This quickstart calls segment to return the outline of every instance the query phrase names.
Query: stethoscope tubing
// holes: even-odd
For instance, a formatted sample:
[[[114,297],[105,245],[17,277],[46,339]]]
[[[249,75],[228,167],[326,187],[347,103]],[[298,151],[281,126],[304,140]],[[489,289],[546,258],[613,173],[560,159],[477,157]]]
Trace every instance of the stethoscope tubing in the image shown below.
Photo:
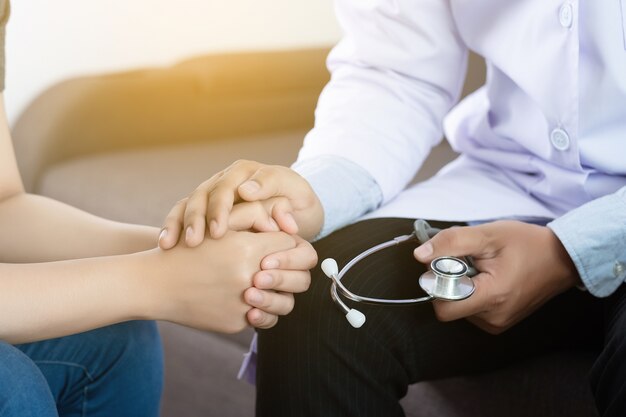
[[[370,248],[364,251],[355,257],[342,268],[339,273],[331,276],[333,282],[331,286],[331,297],[334,302],[341,305],[342,310],[346,311],[349,309],[339,297],[339,292],[345,297],[356,302],[374,305],[406,305],[422,303],[431,301],[436,297],[429,295],[417,298],[405,299],[384,299],[361,296],[353,293],[344,286],[341,280],[346,273],[357,263],[368,256],[385,249],[413,239],[417,239],[415,233],[407,235],[399,236],[393,239]]]

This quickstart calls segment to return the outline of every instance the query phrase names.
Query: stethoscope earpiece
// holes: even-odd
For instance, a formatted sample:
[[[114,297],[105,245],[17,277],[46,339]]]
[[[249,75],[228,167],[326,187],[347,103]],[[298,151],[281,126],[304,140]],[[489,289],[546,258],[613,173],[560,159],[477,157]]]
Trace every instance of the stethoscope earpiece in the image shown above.
[[[332,279],[333,274],[334,276],[338,275],[339,271],[337,262],[334,259],[330,258],[326,258],[321,264],[321,268],[327,277],[328,277]]]
[[[366,319],[365,315],[358,310],[349,308],[338,296],[336,289],[336,284],[338,281],[338,277],[339,271],[337,262],[331,258],[327,258],[322,262],[321,267],[326,276],[333,280],[333,284],[331,287],[331,297],[336,304],[340,307],[345,314],[347,321],[355,328],[360,328],[365,323]]]
[[[350,309],[348,313],[346,314],[346,318],[351,325],[355,328],[359,328],[364,324],[366,320],[366,316],[361,312],[358,310],[354,309]]]

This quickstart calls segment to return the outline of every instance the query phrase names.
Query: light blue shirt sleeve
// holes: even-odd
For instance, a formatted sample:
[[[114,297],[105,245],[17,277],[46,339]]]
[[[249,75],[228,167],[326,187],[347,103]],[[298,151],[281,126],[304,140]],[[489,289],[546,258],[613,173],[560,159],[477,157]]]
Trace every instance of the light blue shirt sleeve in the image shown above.
[[[595,200],[584,205],[547,224],[561,241],[576,266],[584,285],[591,294],[598,297],[606,297],[613,293],[626,279],[626,186],[617,192]]]
[[[324,224],[320,232],[314,240],[318,240],[336,230],[352,222],[380,205],[383,198],[381,188],[370,174],[360,166],[342,157],[331,155],[327,155],[295,162],[292,168],[308,181],[320,200],[324,211]]]

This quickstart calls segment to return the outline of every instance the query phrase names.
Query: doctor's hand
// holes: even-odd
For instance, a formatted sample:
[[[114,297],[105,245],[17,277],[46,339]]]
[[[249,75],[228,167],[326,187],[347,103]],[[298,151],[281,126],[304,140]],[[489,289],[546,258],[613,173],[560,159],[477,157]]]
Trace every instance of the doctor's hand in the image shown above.
[[[239,160],[198,186],[190,196],[178,202],[166,217],[159,241],[159,246],[166,250],[175,246],[184,230],[184,242],[191,247],[195,247],[202,242],[207,230],[212,238],[219,239],[229,230],[242,230],[240,222],[235,222],[230,218],[234,207],[243,202],[260,202],[252,210],[254,217],[242,226],[250,226],[251,230],[264,231],[280,230],[292,234],[298,233],[302,237],[309,240],[316,236],[323,224],[323,209],[318,198],[306,180],[288,167],[267,165],[252,161]]]
[[[481,272],[472,279],[476,287],[473,296],[461,301],[434,301],[435,316],[440,320],[447,321],[465,318],[487,332],[494,334],[501,333],[522,320],[550,299],[579,283],[579,276],[568,254],[557,237],[549,228],[515,221],[500,221],[477,226],[449,228],[439,233],[428,242],[417,248],[414,253],[417,260],[424,263],[429,263],[435,258],[441,256],[473,256],[475,267]]]
[[[270,328],[276,324],[279,316],[288,314],[294,308],[294,298],[293,293],[305,292],[309,287],[311,279],[309,270],[316,266],[317,260],[317,253],[309,242],[296,235],[291,235],[297,245],[295,247],[269,254],[262,259],[260,264],[261,270],[255,273],[252,280],[252,287],[247,289],[244,293],[244,301],[252,307],[247,313],[247,319],[250,325],[259,328]]]

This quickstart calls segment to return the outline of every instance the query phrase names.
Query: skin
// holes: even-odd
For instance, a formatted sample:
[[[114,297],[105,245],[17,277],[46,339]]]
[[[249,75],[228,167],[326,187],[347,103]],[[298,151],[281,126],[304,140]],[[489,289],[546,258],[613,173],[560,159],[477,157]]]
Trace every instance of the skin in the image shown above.
[[[433,304],[437,316],[442,322],[465,318],[482,329],[493,334],[501,333],[526,317],[554,296],[580,283],[577,271],[562,244],[549,228],[515,221],[500,221],[479,226],[454,228],[442,231],[429,242],[415,250],[415,256],[418,261],[426,263],[439,256],[473,256],[477,267],[482,273],[474,278],[476,291],[468,300],[453,302],[438,301]],[[299,230],[302,236],[309,239],[318,233],[323,223],[323,211],[319,200],[304,179],[288,168],[265,165],[250,161],[239,161],[201,185],[188,199],[184,200],[169,214],[164,226],[174,236],[179,236],[182,230],[193,230],[186,235],[186,241],[192,246],[203,238],[205,225],[209,223],[211,237],[220,237],[227,228],[230,213],[239,205],[265,201],[264,210],[259,209],[260,227],[269,230]],[[160,246],[166,248],[174,247],[175,242],[161,239]],[[294,228],[291,218],[297,223]]]
[[[254,203],[258,204],[255,229],[265,231],[280,229],[288,233],[297,233],[306,240],[310,240],[318,234],[323,224],[324,214],[320,201],[306,180],[294,171],[285,167],[267,165],[252,161],[241,160],[236,162],[200,185],[189,197],[180,201],[170,212],[166,218],[163,227],[167,234],[159,240],[159,246],[163,249],[169,249],[175,246],[184,229],[184,241],[192,248],[203,240],[207,226],[210,236],[216,239],[222,237],[233,223],[231,211],[242,202]]]
[[[444,230],[415,250],[414,254],[417,260],[428,264],[435,258],[441,256],[472,256],[476,267],[481,273],[472,279],[476,287],[474,294],[466,300],[451,302],[437,301],[433,303],[438,320],[447,321],[465,318],[489,333],[498,334],[508,329],[525,318],[550,299],[580,283],[580,279],[574,265],[562,244],[553,232],[546,227],[514,221],[500,221],[472,227],[458,227]]]
[[[280,232],[255,234],[247,232],[227,232],[219,241],[204,239],[192,249],[181,242],[175,249],[166,252],[156,247],[158,229],[150,227],[118,223],[97,217],[51,199],[25,193],[15,160],[2,98],[0,94],[0,237],[0,339],[12,343],[22,343],[63,336],[127,320],[140,319],[166,320],[206,330],[233,332],[243,329],[249,321],[259,327],[270,327],[275,324],[278,316],[289,313],[293,307],[293,293],[307,290],[310,280],[308,270],[317,262],[315,250],[303,239]],[[255,205],[236,210],[233,219],[246,217]]]

